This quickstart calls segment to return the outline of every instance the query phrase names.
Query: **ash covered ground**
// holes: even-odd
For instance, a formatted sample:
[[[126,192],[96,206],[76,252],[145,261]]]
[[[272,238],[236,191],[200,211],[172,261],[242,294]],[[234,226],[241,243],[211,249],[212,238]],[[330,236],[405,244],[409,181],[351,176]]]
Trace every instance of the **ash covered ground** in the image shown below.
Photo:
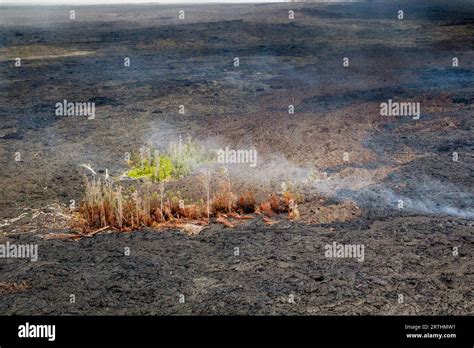
[[[0,243],[38,244],[39,261],[0,259],[0,314],[472,314],[474,197],[473,170],[474,7],[467,1],[377,1],[345,4],[303,4],[75,6],[76,20],[69,20],[69,7],[0,7],[0,165],[0,216],[3,220]],[[277,191],[282,181],[292,181],[302,187],[301,220],[296,222],[281,217],[278,224],[267,226],[259,218],[229,229],[216,224],[194,237],[178,231],[143,230],[126,233],[104,233],[77,241],[45,240],[40,236],[55,231],[31,218],[55,205],[82,199],[84,170],[79,164],[86,163],[98,171],[121,172],[123,154],[146,143],[162,145],[188,134],[208,148],[258,149],[258,167],[238,165],[228,167],[236,191],[251,189],[263,195]],[[96,118],[55,116],[55,103],[62,100],[95,102]],[[389,100],[421,103],[421,118],[380,116],[380,104]],[[365,260],[325,258],[325,246],[334,242],[365,245]],[[190,193],[199,189],[192,180],[182,183],[181,191]],[[15,57],[22,57],[22,67],[14,67]],[[295,10],[295,19],[288,20],[288,9]],[[124,67],[124,57],[130,57],[131,67]],[[185,10],[185,20],[178,19],[178,11]],[[186,105],[186,114],[179,114],[179,105]],[[289,104],[294,105],[295,114],[287,114]],[[399,9],[404,10],[404,20],[397,19]],[[343,57],[349,57],[349,67],[343,67]],[[76,303],[70,304],[70,294],[76,295]],[[239,57],[240,67],[234,67],[234,58]],[[459,66],[453,68],[453,57],[458,58]]]

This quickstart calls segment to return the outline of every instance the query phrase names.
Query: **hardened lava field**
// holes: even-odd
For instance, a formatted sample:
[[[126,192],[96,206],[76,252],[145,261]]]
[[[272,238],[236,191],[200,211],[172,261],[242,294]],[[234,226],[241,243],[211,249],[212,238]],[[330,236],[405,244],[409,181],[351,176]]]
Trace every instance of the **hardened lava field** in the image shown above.
[[[68,6],[0,7],[0,207],[1,245],[37,245],[38,260],[0,257],[0,314],[47,314],[379,314],[473,314],[472,263],[474,212],[473,168],[474,10],[469,1],[373,1],[356,3],[300,3],[225,5],[141,5],[77,6],[72,21]],[[96,187],[87,194],[87,186],[96,179],[121,185],[127,206],[120,208],[115,190],[105,210]],[[226,148],[256,152],[255,162],[215,164],[215,152]],[[56,104],[64,101],[94,103],[94,117],[57,114]],[[381,103],[419,104],[419,115],[381,115]],[[334,244],[363,246],[364,257],[328,257],[326,250]],[[144,147],[158,149],[146,163],[127,156]],[[84,220],[78,232],[72,229],[70,213]],[[188,162],[181,163],[174,150],[185,148]],[[75,233],[84,233],[76,238],[52,238]],[[186,208],[193,221],[180,220]],[[295,19],[288,19],[288,10],[294,10]],[[185,19],[178,18],[180,9],[185,11]]]

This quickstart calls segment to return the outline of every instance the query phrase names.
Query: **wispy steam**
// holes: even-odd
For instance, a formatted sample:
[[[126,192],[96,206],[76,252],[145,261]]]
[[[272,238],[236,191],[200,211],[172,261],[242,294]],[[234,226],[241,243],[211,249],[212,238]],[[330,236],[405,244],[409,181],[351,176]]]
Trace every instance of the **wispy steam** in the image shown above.
[[[474,194],[467,192],[452,184],[443,182],[432,178],[428,178],[422,177],[413,186],[399,193],[387,186],[387,183],[370,185],[364,188],[357,190],[353,190],[345,189],[337,190],[337,183],[333,182],[331,187],[328,185],[324,186],[326,193],[329,193],[328,188],[333,188],[332,192],[336,198],[343,199],[353,199],[361,206],[385,209],[401,210],[406,211],[434,215],[445,215],[454,216],[466,219],[474,219]],[[399,208],[399,202],[403,202],[403,208]],[[363,184],[370,184],[366,182]]]

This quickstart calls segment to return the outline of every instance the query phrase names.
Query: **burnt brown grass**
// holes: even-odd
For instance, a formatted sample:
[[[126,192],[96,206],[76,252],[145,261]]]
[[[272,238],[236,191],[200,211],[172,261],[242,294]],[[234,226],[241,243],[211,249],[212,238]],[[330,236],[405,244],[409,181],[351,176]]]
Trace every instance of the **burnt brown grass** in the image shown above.
[[[163,187],[159,190],[149,183],[142,183],[126,189],[119,183],[108,180],[96,179],[86,181],[84,198],[73,213],[72,228],[87,234],[100,229],[109,228],[121,231],[129,231],[147,227],[158,228],[172,224],[192,223],[202,225],[208,225],[213,219],[220,224],[226,221],[225,225],[233,228],[233,223],[227,223],[226,218],[242,219],[243,214],[263,214],[269,216],[284,213],[289,213],[289,217],[295,216],[294,211],[296,207],[291,205],[295,196],[289,192],[285,192],[282,196],[272,195],[268,200],[258,205],[251,190],[238,197],[232,192],[230,182],[226,180],[221,181],[218,189],[213,196],[209,196],[196,202],[186,203],[184,199],[176,196],[170,197],[165,194]]]

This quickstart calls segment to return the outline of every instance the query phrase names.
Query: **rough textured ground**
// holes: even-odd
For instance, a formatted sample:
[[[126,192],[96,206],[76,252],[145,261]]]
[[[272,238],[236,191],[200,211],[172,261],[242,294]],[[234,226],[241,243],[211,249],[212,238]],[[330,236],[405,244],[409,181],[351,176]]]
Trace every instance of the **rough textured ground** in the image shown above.
[[[2,276],[5,281],[14,282],[21,279],[30,284],[31,288],[17,293],[3,295],[0,307],[1,313],[12,314],[258,314],[467,314],[473,311],[471,250],[474,242],[471,232],[464,223],[441,218],[402,217],[358,226],[340,226],[333,231],[320,227],[284,223],[270,228],[260,224],[252,223],[233,230],[216,229],[191,238],[179,232],[143,232],[102,235],[76,242],[50,241],[39,245],[40,261],[34,262],[12,260],[2,263]],[[324,257],[324,245],[332,243],[336,238],[339,243],[356,243],[365,245],[365,260],[359,263],[353,259],[329,259]],[[459,245],[461,252],[456,258],[452,255],[452,245]],[[38,242],[35,238],[14,239],[18,243]],[[404,294],[404,304],[398,304],[398,294]],[[76,304],[69,303],[70,294],[76,295]],[[123,255],[126,247],[130,247],[130,256]],[[181,293],[185,295],[185,303],[179,303]],[[289,295],[294,295],[295,303],[289,303]],[[234,256],[235,247],[239,247],[240,255]]]
[[[13,314],[77,313],[100,314],[177,314],[472,314],[474,189],[472,182],[474,164],[472,119],[474,10],[468,1],[373,2],[348,4],[282,4],[190,6],[113,6],[77,7],[77,20],[68,20],[69,7],[0,8],[0,188],[0,216],[3,220],[1,241],[39,243],[40,262],[0,259],[0,313]],[[81,199],[84,170],[78,164],[89,163],[94,169],[119,173],[124,169],[123,154],[146,143],[162,145],[188,134],[211,149],[256,147],[260,158],[256,170],[240,166],[229,168],[236,191],[251,188],[267,193],[277,190],[282,180],[303,183],[302,223],[285,222],[269,227],[256,220],[233,230],[214,226],[195,238],[176,232],[139,231],[128,234],[102,234],[75,242],[41,239],[35,235],[51,232],[48,226],[35,226],[31,211],[15,222],[6,221],[26,211]],[[96,102],[96,119],[54,116],[54,103],[63,100]],[[365,244],[365,261],[325,259],[324,246],[333,242]],[[380,103],[389,100],[421,102],[422,118],[380,116]],[[309,176],[327,171],[329,179],[307,181]],[[22,68],[14,68],[14,57],[22,57]],[[296,20],[288,21],[289,8],[296,10]],[[177,20],[178,10],[186,10],[186,20]],[[404,9],[405,20],[396,20],[397,10]],[[342,57],[350,57],[350,67],[342,67]],[[131,67],[123,67],[124,56],[131,58]],[[321,191],[328,197],[323,205],[318,201]],[[71,306],[68,295],[75,294],[78,302]],[[240,68],[233,67],[233,57],[240,57]],[[186,105],[186,115],[177,113],[180,104]],[[295,105],[295,115],[288,115],[288,104]],[[131,247],[131,256],[123,256],[123,247]],[[399,198],[406,202],[403,211],[397,208]],[[178,303],[180,293],[186,295],[186,304]],[[459,67],[452,67],[452,57],[459,58]],[[241,257],[233,256],[234,247],[240,247]],[[403,305],[398,303],[398,293],[406,296]],[[348,201],[356,202],[360,210],[354,211]],[[295,295],[295,304],[288,303],[289,294]],[[453,162],[453,152],[459,153],[459,161]],[[459,247],[459,256],[453,256],[453,247]],[[14,161],[17,151],[21,154],[21,162]]]

